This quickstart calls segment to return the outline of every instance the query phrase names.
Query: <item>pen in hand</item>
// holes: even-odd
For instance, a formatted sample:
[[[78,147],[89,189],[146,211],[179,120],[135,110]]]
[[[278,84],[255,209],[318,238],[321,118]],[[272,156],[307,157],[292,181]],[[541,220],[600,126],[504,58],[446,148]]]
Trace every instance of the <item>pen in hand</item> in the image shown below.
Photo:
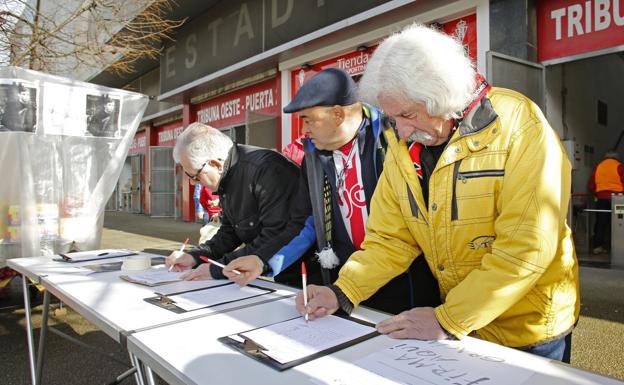
[[[180,253],[184,251],[184,249],[188,243],[189,242],[189,238],[186,238],[181,247],[179,251]],[[175,264],[175,259],[174,262],[169,268],[168,271],[171,272],[173,267]]]
[[[223,268],[226,266],[222,264],[204,256],[200,256],[199,258],[205,262],[216,265],[217,266]],[[235,269],[231,271],[235,272],[233,273],[240,275],[241,273],[241,272]]]
[[[302,261],[301,267],[302,281],[303,295],[304,307],[306,308],[306,312],[304,316],[306,323],[308,322],[307,303],[308,302],[307,295],[307,273],[305,265],[306,264]]]

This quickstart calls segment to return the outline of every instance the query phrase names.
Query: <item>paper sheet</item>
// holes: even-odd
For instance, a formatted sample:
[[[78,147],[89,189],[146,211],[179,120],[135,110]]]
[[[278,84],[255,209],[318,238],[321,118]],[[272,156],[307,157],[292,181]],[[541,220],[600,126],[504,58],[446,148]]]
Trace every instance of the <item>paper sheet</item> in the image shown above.
[[[174,282],[164,285],[158,287],[154,292],[158,295],[167,295],[165,296],[175,295],[179,293],[192,291],[204,288],[208,288],[214,286],[218,286],[223,284],[223,281],[219,280],[198,280],[196,281],[178,281]]]
[[[180,281],[182,280],[181,276],[187,272],[169,272],[167,268],[163,266],[160,267],[154,268],[149,270],[133,273],[127,274],[121,277],[131,282],[137,283],[149,286],[154,286],[166,283]]]
[[[175,302],[176,306],[185,310],[190,311],[227,302],[236,301],[264,294],[271,292],[270,291],[248,286],[241,287],[235,284],[228,284],[223,286],[207,288],[207,289],[188,292],[169,296],[169,299]]]
[[[376,330],[372,327],[360,324],[356,322],[335,316],[330,316],[305,323],[303,317],[297,318],[240,334],[266,349],[263,353],[281,363],[286,363],[300,359],[371,333]]]
[[[526,368],[531,368],[545,365],[547,361],[521,352],[480,341],[474,341],[467,344],[462,341],[430,341],[404,340],[387,349],[373,353],[355,362],[360,367],[399,384],[469,385],[485,385],[494,384],[517,385],[525,383],[535,372]],[[354,383],[342,380],[343,384]]]
[[[77,262],[95,260],[105,259],[125,256],[138,254],[130,250],[122,249],[103,249],[101,250],[96,250],[77,252],[68,253],[61,255],[69,262]]]

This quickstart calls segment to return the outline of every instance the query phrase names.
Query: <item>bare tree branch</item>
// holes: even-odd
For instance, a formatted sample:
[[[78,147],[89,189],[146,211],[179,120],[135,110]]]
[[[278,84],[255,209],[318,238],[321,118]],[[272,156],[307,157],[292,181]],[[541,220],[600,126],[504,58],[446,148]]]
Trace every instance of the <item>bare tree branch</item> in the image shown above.
[[[172,33],[186,21],[184,20],[171,20],[166,16],[176,4],[174,0],[77,0],[54,1],[33,0],[7,0],[11,5],[0,8],[0,50],[6,51],[4,55],[0,55],[0,65],[11,65],[20,66],[55,74],[66,75],[80,69],[87,71],[106,69],[116,73],[130,73],[134,71],[133,65],[139,60],[145,58],[158,58],[164,41],[172,39]]]

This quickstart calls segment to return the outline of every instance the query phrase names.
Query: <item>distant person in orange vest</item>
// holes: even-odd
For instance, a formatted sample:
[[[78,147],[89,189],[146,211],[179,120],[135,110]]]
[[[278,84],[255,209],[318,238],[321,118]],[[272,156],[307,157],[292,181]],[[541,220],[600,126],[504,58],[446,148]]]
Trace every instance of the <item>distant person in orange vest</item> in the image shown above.
[[[604,159],[596,166],[589,180],[588,187],[597,199],[597,204],[596,209],[607,210],[611,210],[611,193],[624,193],[624,166],[619,160],[618,152],[612,151],[608,151],[605,155]],[[611,222],[609,213],[598,212],[594,229],[593,246],[593,254],[603,254],[609,252],[611,233]]]

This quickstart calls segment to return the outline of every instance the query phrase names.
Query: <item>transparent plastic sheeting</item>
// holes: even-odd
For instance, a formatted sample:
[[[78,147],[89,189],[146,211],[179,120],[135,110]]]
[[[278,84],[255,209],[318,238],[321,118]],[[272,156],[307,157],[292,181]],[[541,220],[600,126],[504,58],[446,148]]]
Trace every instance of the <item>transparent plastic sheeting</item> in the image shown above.
[[[47,255],[74,250],[89,250],[99,248],[105,204],[114,190],[131,143],[149,99],[144,95],[61,78],[15,67],[2,67],[0,73],[0,266],[4,266],[7,258]]]

